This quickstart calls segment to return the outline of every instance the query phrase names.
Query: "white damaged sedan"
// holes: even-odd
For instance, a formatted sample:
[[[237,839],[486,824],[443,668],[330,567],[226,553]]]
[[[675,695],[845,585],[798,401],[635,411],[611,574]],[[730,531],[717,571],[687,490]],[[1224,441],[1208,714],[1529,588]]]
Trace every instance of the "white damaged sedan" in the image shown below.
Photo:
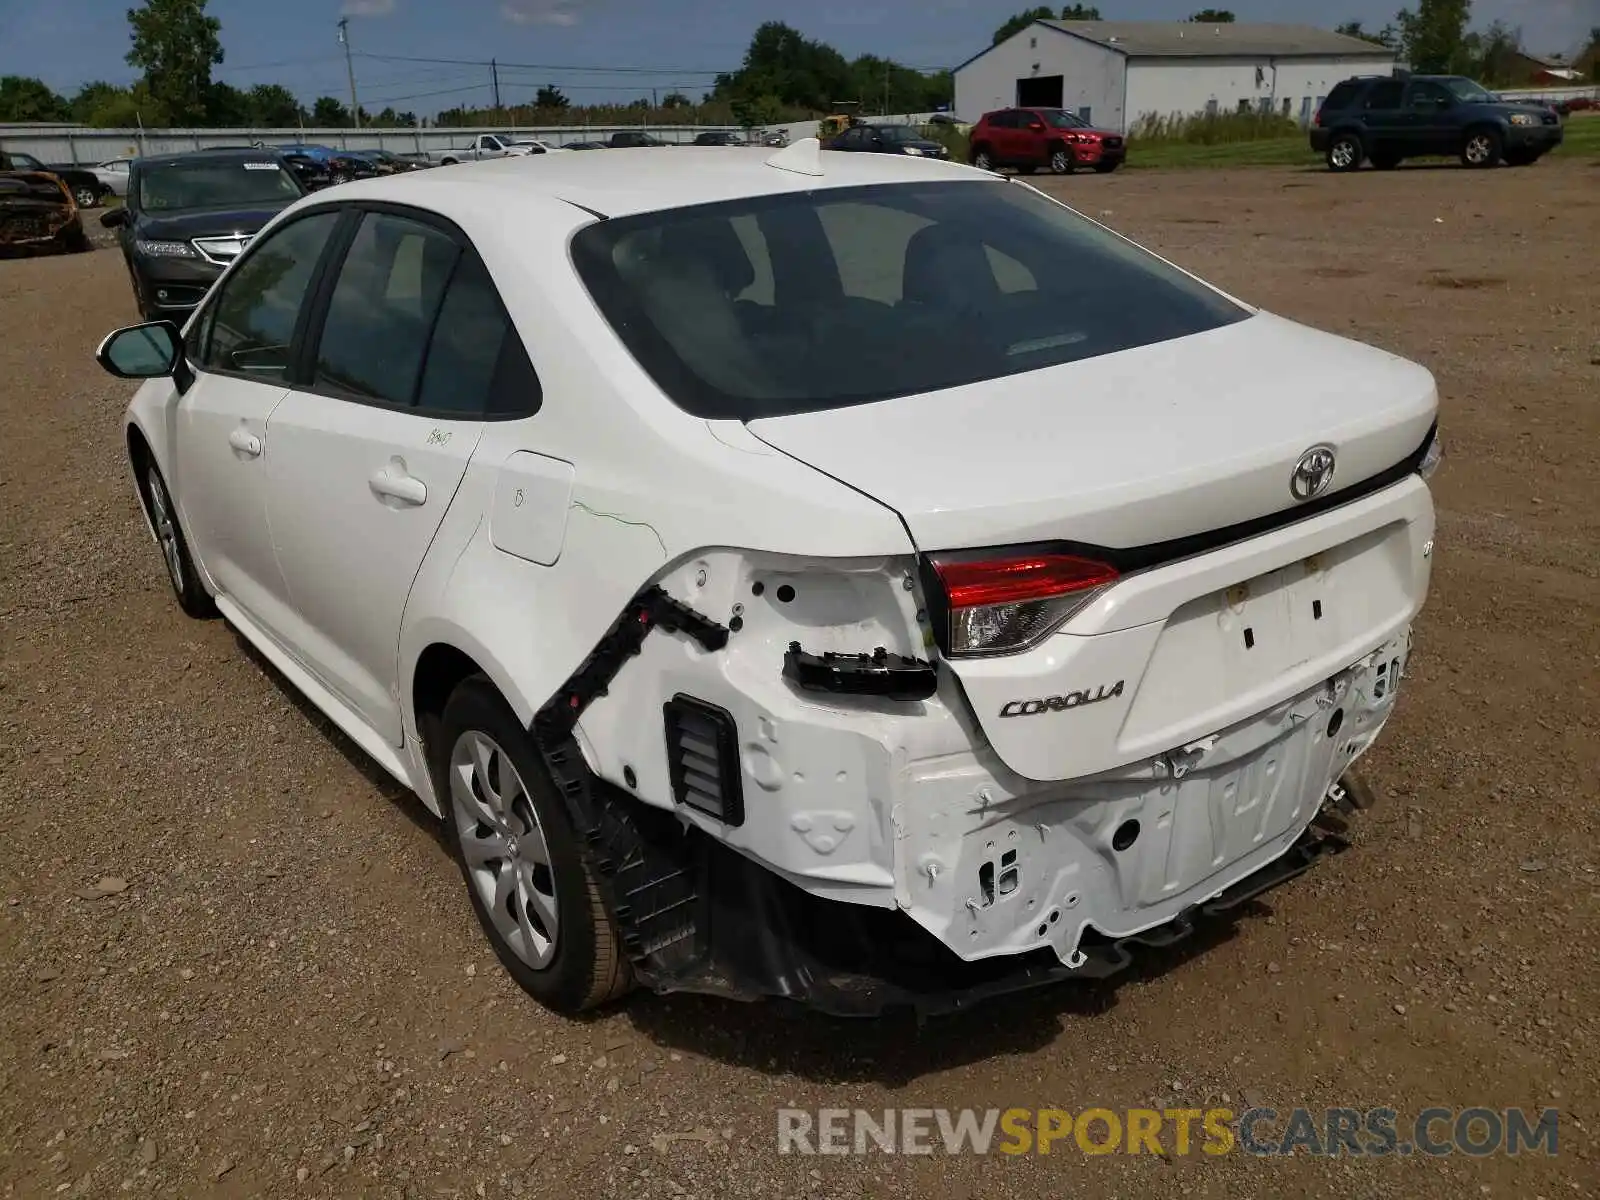
[[[359,181],[297,202],[254,238],[182,329],[160,322],[113,332],[98,353],[112,374],[145,380],[128,409],[125,437],[139,499],[185,613],[222,616],[373,758],[442,817],[483,929],[509,973],[547,1006],[572,1013],[632,987],[797,999],[837,1013],[954,1008],[998,992],[1109,972],[1343,846],[1325,815],[1372,801],[1351,770],[1392,713],[1431,568],[1437,391],[1429,372],[1395,356],[1252,309],[1016,180],[920,158],[822,152],[811,139],[780,151],[570,154]]]

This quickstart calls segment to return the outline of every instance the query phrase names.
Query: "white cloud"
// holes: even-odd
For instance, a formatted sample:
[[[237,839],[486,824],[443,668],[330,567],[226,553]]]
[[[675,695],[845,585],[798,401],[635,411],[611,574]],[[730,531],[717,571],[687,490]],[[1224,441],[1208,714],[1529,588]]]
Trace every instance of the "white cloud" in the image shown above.
[[[542,24],[568,27],[576,25],[580,20],[578,10],[582,0],[507,0],[501,6],[501,14],[507,20],[517,24]]]
[[[341,15],[367,17],[382,17],[392,15],[396,7],[396,0],[346,0],[341,9]]]

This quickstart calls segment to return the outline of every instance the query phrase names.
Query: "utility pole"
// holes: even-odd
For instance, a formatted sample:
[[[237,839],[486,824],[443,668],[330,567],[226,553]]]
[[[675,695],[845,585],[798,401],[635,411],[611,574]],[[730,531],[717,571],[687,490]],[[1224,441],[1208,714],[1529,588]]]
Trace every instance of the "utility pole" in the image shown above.
[[[358,101],[350,44],[348,36],[348,17],[341,17],[337,23],[339,31],[339,42],[344,45],[351,99],[351,112],[353,122],[356,128],[360,128],[360,109]]]
[[[497,64],[497,60],[491,58],[491,69],[494,107],[498,115],[501,108],[501,102]]]

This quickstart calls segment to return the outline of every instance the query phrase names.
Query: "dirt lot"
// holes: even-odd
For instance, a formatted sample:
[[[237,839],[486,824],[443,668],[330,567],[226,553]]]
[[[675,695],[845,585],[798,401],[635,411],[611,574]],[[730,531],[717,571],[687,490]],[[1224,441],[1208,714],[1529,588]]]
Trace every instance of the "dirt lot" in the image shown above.
[[[1600,435],[1600,164],[1568,161],[1483,174],[1428,168],[1345,177],[1295,169],[1073,177],[1047,186],[1254,303],[1416,357],[1438,373],[1448,459],[1435,484],[1441,517],[1435,584],[1399,713],[1368,769],[1387,802],[1357,822],[1355,849],[1272,894],[1235,926],[1106,987],[1060,988],[945,1021],[843,1024],[694,998],[637,996],[585,1023],[557,1020],[522,997],[491,959],[431,821],[304,706],[222,625],[181,618],[139,520],[120,449],[119,419],[130,388],[99,373],[89,355],[102,333],[134,317],[125,270],[114,252],[0,263],[0,898],[0,1187],[5,1195],[814,1196],[1579,1196],[1599,1191],[1600,940],[1600,494],[1592,466]],[[776,1107],[1121,1107],[1175,1105],[1559,1107],[1559,1157],[1336,1160],[1081,1155],[1064,1143],[1046,1158],[778,1157]]]

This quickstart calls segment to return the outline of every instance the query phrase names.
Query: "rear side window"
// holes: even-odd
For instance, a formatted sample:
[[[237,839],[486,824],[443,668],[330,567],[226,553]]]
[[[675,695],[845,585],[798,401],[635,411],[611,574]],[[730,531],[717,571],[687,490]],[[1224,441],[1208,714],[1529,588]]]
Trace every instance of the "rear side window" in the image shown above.
[[[1363,100],[1363,108],[1370,110],[1392,110],[1401,108],[1404,86],[1401,81],[1382,81],[1371,86]]]
[[[573,256],[580,275],[616,334],[668,396],[696,416],[743,420],[845,406],[1009,376],[1210,330],[1245,318],[1249,312],[1185,274],[1029,189],[1009,182],[986,180],[823,189],[616,218],[588,226],[573,237]]]
[[[1355,81],[1346,80],[1336,85],[1328,95],[1324,103],[1323,107],[1331,111],[1338,111],[1352,107],[1362,86]]]
[[[537,412],[541,402],[540,385],[525,349],[504,308],[482,261],[474,254],[464,254],[448,286],[429,349],[417,403],[420,410],[461,418],[524,416]]]
[[[429,336],[460,250],[453,238],[432,226],[385,213],[366,213],[346,255],[330,301],[317,351],[313,386],[370,401],[408,407],[414,400]]]

